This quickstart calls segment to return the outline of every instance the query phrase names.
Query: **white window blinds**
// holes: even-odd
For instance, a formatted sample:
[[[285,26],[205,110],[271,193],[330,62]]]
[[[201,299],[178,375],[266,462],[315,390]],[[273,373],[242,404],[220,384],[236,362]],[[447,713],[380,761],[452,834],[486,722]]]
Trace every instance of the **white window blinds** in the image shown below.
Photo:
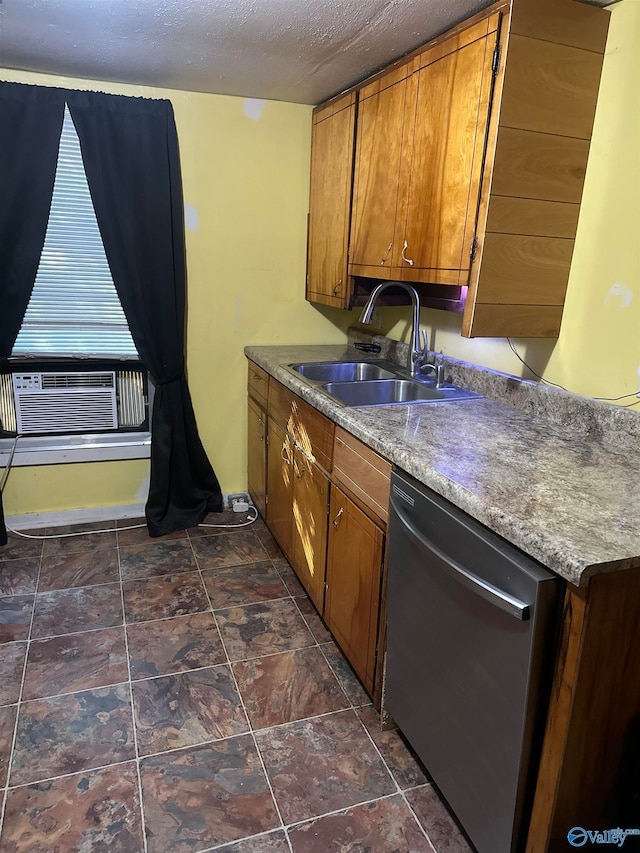
[[[70,113],[65,106],[65,111],[52,202],[44,244],[31,298],[12,355],[17,356],[94,356],[132,358],[138,357],[110,272],[87,183],[77,135]]]

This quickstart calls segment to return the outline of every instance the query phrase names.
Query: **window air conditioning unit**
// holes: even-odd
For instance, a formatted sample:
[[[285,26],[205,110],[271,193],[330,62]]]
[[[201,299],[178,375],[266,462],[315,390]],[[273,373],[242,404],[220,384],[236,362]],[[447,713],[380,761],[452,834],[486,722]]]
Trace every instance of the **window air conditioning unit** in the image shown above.
[[[0,376],[0,425],[4,433],[26,435],[54,435],[76,433],[101,433],[115,431],[143,430],[148,428],[146,390],[146,377],[143,369],[68,369],[58,366],[43,370],[26,370],[24,364],[13,369],[12,373]]]

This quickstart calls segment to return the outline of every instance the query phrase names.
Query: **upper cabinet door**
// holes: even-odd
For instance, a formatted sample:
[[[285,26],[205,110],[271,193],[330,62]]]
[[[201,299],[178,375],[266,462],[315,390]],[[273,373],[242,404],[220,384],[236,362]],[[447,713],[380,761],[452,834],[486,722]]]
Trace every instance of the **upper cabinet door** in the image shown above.
[[[424,53],[421,58],[422,68],[414,75],[417,88],[414,133],[410,144],[411,166],[404,229],[398,228],[398,242],[402,241],[402,281],[423,281],[453,285],[467,283],[479,196],[493,76],[492,68],[497,39],[497,29],[487,33],[490,22],[486,21],[464,33],[464,41],[458,36]]]
[[[343,308],[348,308],[349,292],[347,270],[347,256],[350,221],[355,123],[355,94],[351,93],[314,114],[312,134],[312,150],[306,298],[311,301]]]
[[[400,188],[400,177],[407,83],[406,77],[379,91],[379,85],[375,83],[361,91],[358,112],[358,121],[349,271],[353,275],[372,276],[381,279],[392,279],[391,273],[396,212]]]

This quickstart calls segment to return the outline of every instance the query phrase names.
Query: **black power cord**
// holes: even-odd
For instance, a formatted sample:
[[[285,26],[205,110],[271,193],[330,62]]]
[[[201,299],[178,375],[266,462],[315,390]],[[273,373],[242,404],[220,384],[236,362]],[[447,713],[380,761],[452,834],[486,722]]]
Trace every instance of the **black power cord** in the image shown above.
[[[506,338],[511,350],[521,363],[526,367],[529,372],[543,383],[552,386],[559,388],[570,393],[569,390],[562,385],[546,379],[531,368],[520,355],[515,348],[510,338]],[[592,397],[592,399],[600,401],[614,402],[633,397],[637,398],[638,394],[632,393],[615,397]],[[621,408],[630,408],[639,404],[640,399],[636,399],[633,403],[622,405]]]

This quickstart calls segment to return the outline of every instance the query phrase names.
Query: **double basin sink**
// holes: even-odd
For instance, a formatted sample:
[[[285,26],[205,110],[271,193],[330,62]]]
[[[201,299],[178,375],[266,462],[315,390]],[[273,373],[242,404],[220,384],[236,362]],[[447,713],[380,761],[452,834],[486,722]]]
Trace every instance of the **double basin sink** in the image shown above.
[[[393,363],[380,360],[371,361],[313,362],[290,364],[289,368],[316,386],[326,394],[343,405],[354,407],[439,402],[478,398],[478,394],[448,383],[437,386],[435,380],[427,378],[413,378]]]

